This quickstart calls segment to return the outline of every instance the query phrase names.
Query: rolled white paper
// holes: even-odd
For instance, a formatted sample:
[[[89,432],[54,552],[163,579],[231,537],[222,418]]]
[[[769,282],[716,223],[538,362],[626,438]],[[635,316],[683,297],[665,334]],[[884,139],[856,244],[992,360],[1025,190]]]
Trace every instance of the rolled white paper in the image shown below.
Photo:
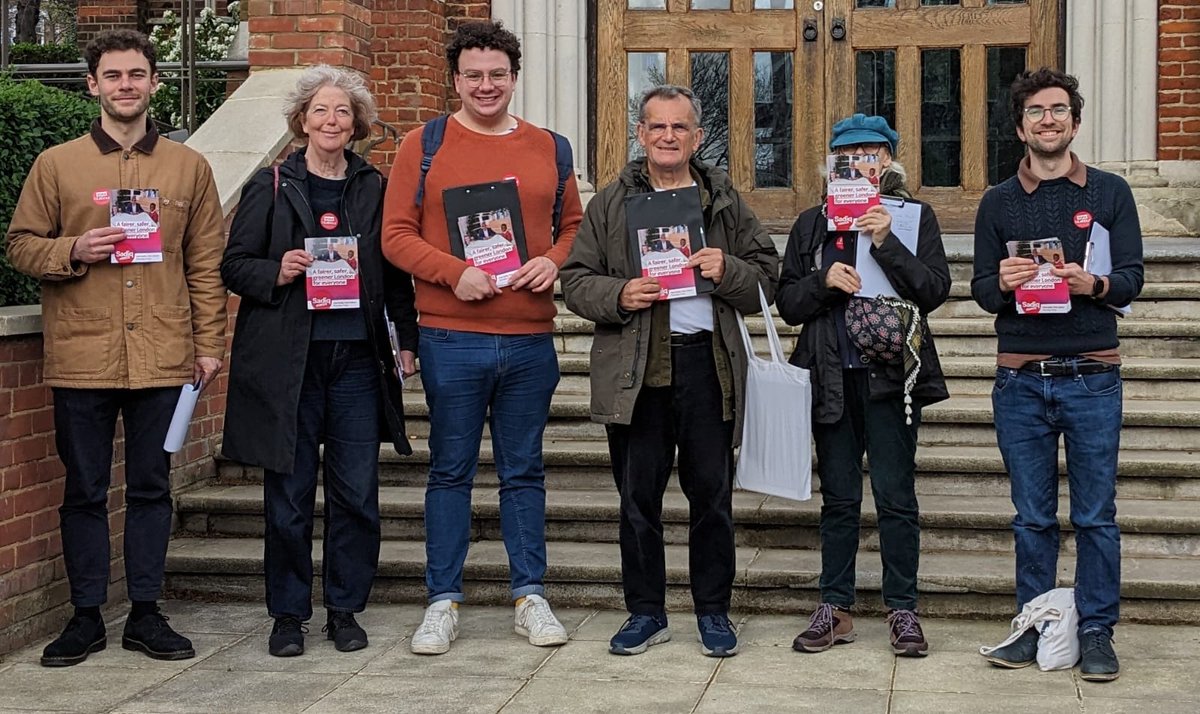
[[[186,384],[182,388],[164,443],[164,452],[175,453],[181,449],[186,439],[189,426],[201,389],[195,384]]]

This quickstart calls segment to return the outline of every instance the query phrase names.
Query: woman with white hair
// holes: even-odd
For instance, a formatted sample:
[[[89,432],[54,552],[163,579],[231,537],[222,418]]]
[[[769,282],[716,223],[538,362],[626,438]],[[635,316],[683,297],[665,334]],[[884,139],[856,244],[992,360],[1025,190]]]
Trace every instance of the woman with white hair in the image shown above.
[[[915,456],[921,407],[949,396],[926,317],[948,298],[951,281],[938,222],[931,206],[914,200],[905,185],[904,172],[894,158],[900,137],[883,117],[857,114],[834,124],[829,149],[839,157],[861,156],[863,165],[879,164],[879,192],[918,204],[920,215],[915,250],[905,245],[892,230],[892,216],[884,206],[874,206],[845,230],[829,230],[824,202],[800,214],[790,233],[775,304],[787,324],[803,326],[790,362],[810,370],[813,388],[813,430],[822,499],[820,522],[822,568],[819,583],[821,599],[806,628],[792,643],[797,652],[820,652],[855,639],[851,609],[855,601],[855,576],[863,493],[863,454],[869,458],[871,490],[875,501],[883,572],[882,591],[893,653],[902,656],[924,656],[929,650],[917,613],[917,580],[920,534],[915,486]],[[863,282],[856,265],[857,244],[862,242],[900,299],[859,296]]]
[[[222,453],[233,460],[264,468],[266,601],[275,623],[268,642],[271,656],[297,656],[304,652],[305,623],[312,615],[312,538],[318,470],[323,467],[324,502],[323,577],[327,635],[339,652],[366,648],[368,637],[353,615],[364,610],[377,568],[380,538],[378,467],[380,441],[391,440],[399,453],[408,454],[397,364],[405,376],[414,373],[417,332],[412,279],[383,259],[380,246],[383,184],[381,173],[348,148],[350,143],[367,137],[376,114],[374,102],[360,75],[322,65],[305,70],[284,112],[299,148],[278,166],[261,169],[244,187],[220,270],[227,286],[241,297],[232,349]],[[317,257],[305,249],[306,238],[320,238],[327,245],[349,246],[357,262],[358,308],[316,310],[310,308],[305,273]],[[394,356],[386,320],[393,321],[400,349]]]

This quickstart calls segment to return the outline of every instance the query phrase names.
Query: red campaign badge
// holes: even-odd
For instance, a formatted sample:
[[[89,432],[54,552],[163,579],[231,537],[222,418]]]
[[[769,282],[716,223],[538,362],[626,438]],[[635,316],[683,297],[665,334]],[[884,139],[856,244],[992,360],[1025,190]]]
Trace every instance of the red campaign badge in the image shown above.
[[[335,213],[327,212],[320,216],[319,222],[322,228],[329,230],[335,230],[339,224],[339,218]]]
[[[844,240],[843,236],[837,236],[835,244],[836,250],[841,251],[845,249]]]
[[[92,199],[96,205],[109,205],[110,201],[110,191],[101,189],[94,191]]]
[[[1074,214],[1073,221],[1075,226],[1080,229],[1088,229],[1092,225],[1093,217],[1091,213],[1085,210],[1080,210]]]

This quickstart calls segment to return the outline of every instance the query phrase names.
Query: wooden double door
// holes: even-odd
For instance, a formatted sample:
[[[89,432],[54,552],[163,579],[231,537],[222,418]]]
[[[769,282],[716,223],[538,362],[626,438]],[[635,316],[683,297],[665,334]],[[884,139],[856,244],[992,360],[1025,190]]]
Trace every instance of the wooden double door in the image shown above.
[[[1013,129],[1007,90],[1015,74],[1028,67],[1060,66],[1060,0],[597,0],[597,180],[606,184],[638,150],[631,134],[640,91],[663,82],[690,86],[701,99],[706,137],[699,156],[727,168],[740,191],[767,223],[783,226],[822,195],[821,169],[832,123],[855,112],[884,115],[901,136],[898,154],[915,195],[935,206],[946,232],[970,231],[982,191],[1012,175],[1023,152]]]

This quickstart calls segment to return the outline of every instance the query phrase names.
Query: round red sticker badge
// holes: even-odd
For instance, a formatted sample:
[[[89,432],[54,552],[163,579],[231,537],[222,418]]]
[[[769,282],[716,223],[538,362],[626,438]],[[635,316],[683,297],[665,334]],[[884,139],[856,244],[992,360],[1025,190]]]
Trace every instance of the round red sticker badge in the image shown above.
[[[334,213],[330,212],[326,212],[320,216],[319,222],[322,228],[329,230],[335,230],[339,224],[338,216]]]
[[[93,194],[93,202],[97,205],[108,205],[110,201],[110,192],[107,190],[96,190]]]
[[[1073,219],[1075,226],[1080,229],[1089,229],[1093,221],[1093,217],[1091,213],[1085,210],[1080,210],[1074,214]]]

